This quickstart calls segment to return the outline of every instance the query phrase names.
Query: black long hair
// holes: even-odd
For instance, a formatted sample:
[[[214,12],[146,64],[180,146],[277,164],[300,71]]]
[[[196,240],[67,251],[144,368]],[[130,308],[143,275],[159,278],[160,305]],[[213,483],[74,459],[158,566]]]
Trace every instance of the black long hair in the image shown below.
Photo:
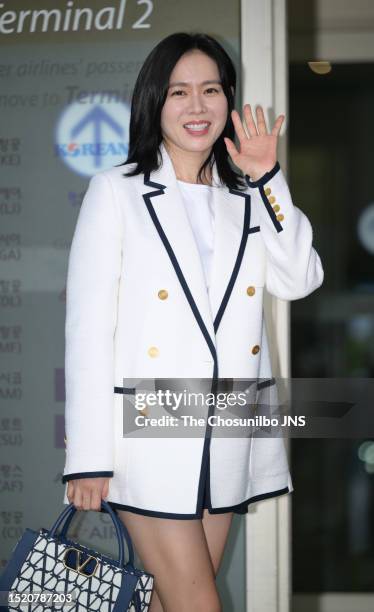
[[[198,180],[201,180],[206,167],[212,164],[214,155],[220,180],[230,188],[238,189],[245,188],[243,177],[234,170],[230,164],[229,157],[223,137],[227,136],[234,141],[235,132],[231,117],[231,111],[234,107],[234,101],[236,85],[236,72],[232,60],[220,44],[212,36],[202,33],[191,33],[179,32],[168,36],[159,42],[153,49],[144,62],[136,80],[131,103],[131,109],[129,143],[129,153],[127,159],[122,165],[136,163],[136,167],[124,176],[132,176],[142,173],[149,173],[159,168],[158,154],[160,145],[162,141],[161,122],[161,113],[167,94],[171,72],[182,55],[190,50],[197,49],[203,52],[214,60],[217,65],[223,90],[228,102],[228,111],[227,120],[223,131],[214,144],[210,154],[201,167],[198,174]]]

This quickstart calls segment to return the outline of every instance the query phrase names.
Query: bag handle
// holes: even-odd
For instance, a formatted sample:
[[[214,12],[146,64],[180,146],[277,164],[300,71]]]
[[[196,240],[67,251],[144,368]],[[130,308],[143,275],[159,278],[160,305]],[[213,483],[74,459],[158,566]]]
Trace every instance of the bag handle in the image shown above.
[[[119,563],[122,568],[124,565],[124,542],[123,535],[126,540],[129,556],[128,564],[134,567],[134,552],[131,538],[125,526],[107,502],[102,499],[101,502],[101,508],[108,512],[111,517],[115,527],[118,542],[119,552]],[[65,520],[60,536],[61,534],[65,537],[67,530],[74,515],[77,510],[73,503],[71,503],[63,510],[48,533],[50,537],[57,537],[57,531]]]
[[[114,511],[115,517],[119,523],[125,539],[129,553],[129,559],[128,563],[134,566],[134,554],[132,542],[130,535],[126,527],[122,521],[118,517]],[[65,522],[60,532],[60,536],[65,537],[67,536],[67,532],[74,515],[74,513],[70,513]],[[111,510],[113,509],[109,506]]]

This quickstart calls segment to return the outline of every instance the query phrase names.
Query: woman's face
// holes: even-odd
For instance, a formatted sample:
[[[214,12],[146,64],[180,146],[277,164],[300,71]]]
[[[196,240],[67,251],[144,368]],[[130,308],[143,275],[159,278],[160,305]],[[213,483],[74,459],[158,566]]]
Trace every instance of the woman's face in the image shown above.
[[[212,146],[222,132],[227,121],[228,103],[220,82],[218,68],[214,60],[199,50],[194,50],[184,54],[176,64],[170,76],[169,87],[161,115],[161,128],[164,140],[170,147],[190,152],[204,152],[208,155]]]

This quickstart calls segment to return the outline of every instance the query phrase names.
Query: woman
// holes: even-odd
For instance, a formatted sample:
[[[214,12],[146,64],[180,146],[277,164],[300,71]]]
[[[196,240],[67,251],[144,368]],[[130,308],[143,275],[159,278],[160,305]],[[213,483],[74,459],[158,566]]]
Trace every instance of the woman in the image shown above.
[[[137,80],[132,100],[129,156],[125,164],[96,174],[91,180],[80,211],[70,253],[67,286],[66,343],[66,463],[62,482],[67,483],[64,503],[73,502],[77,508],[99,510],[101,497],[109,500],[129,530],[145,568],[156,576],[151,612],[222,610],[215,582],[234,512],[247,513],[249,503],[293,491],[282,438],[217,436],[207,423],[201,436],[171,436],[143,435],[141,426],[123,434],[123,420],[131,414],[130,379],[209,380],[209,391],[217,391],[221,379],[264,379],[273,390],[266,331],[263,321],[263,289],[286,301],[306,297],[323,283],[323,270],[319,256],[312,246],[312,228],[305,214],[294,205],[277,158],[277,140],[285,115],[278,116],[269,134],[261,106],[257,108],[255,121],[249,103],[244,106],[244,122],[233,107],[237,75],[231,60],[216,40],[204,34],[175,33],[160,42],[146,59]],[[142,415],[160,414],[148,405]],[[261,385],[257,385],[255,399],[258,403]],[[214,414],[214,404],[204,415]],[[240,145],[233,144],[235,132]]]

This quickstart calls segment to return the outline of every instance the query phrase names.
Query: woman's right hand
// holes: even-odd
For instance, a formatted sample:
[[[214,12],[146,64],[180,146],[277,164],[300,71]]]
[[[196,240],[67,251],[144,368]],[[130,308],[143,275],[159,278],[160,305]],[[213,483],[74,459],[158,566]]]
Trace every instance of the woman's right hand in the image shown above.
[[[109,477],[93,477],[91,478],[86,478],[76,479],[68,481],[67,496],[70,503],[73,503],[77,510],[90,510],[101,511],[101,500],[107,497],[109,490]]]

